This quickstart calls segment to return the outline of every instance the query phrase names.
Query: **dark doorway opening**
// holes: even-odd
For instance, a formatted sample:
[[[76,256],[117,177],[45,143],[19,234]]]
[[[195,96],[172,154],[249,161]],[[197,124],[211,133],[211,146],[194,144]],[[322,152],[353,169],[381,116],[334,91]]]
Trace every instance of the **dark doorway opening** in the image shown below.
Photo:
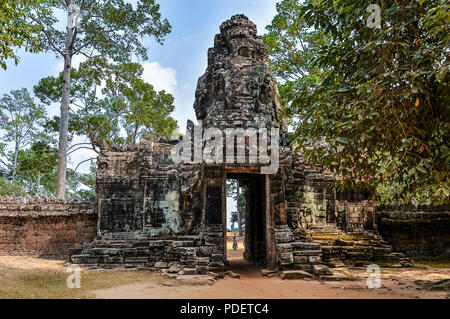
[[[226,197],[227,229],[226,240],[227,258],[228,260],[241,259],[243,258],[245,243],[245,226],[247,199],[246,193],[247,191],[245,187],[236,179],[226,179],[226,191],[227,199]]]
[[[243,192],[245,197],[245,212],[242,212],[244,223],[243,235],[242,237],[243,245],[242,258],[260,267],[265,267],[267,258],[266,249],[267,251],[266,220],[267,205],[265,183],[267,176],[263,175],[244,173],[227,173],[227,182],[235,180]],[[227,261],[233,261],[236,251],[227,251]],[[227,247],[229,237],[227,235]],[[235,235],[234,232],[230,234]],[[231,242],[232,245],[232,237]]]

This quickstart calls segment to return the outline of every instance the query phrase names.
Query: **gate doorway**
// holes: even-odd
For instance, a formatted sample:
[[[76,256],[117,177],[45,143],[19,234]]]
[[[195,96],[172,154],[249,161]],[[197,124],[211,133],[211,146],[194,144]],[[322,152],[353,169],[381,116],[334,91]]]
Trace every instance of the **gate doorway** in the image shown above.
[[[241,206],[245,211],[241,213],[242,236],[239,236],[239,228],[230,234],[228,224],[229,217],[226,218],[227,222],[224,223],[225,243],[224,248],[225,256],[228,262],[240,257],[238,250],[234,251],[232,248],[232,238],[228,237],[237,234],[239,244],[237,249],[241,248],[241,257],[259,267],[274,268],[276,264],[275,255],[275,246],[273,228],[273,220],[270,197],[270,185],[268,175],[246,173],[226,172],[227,185],[234,181],[240,188],[240,193],[245,195],[243,199],[245,203]],[[223,209],[225,214],[231,209]],[[227,250],[231,243],[231,250]],[[225,204],[230,201],[225,201]]]
[[[226,197],[227,229],[227,241],[226,245],[227,251],[227,257],[228,261],[238,259],[242,259],[245,247],[245,225],[247,206],[247,189],[237,179],[226,179],[226,191],[227,199]]]

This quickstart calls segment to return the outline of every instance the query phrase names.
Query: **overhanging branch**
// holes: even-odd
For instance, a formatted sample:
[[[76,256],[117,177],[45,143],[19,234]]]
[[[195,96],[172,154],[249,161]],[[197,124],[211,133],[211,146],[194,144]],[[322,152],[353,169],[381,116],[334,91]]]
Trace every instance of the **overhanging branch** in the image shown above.
[[[85,160],[84,160],[79,163],[78,164],[75,169],[74,172],[76,172],[80,165],[88,161],[94,160],[97,158],[90,158]]]

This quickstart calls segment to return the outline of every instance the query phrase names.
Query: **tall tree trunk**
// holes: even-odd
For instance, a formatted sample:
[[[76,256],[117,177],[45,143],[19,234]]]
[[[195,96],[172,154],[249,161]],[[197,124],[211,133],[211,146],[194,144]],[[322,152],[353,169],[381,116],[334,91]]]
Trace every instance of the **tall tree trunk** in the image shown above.
[[[70,75],[72,59],[73,28],[73,20],[71,16],[74,13],[69,11],[68,16],[64,62],[63,81],[63,90],[60,110],[61,114],[60,119],[59,142],[58,157],[57,176],[56,197],[61,199],[65,198],[66,181],[67,161],[68,135],[69,110],[70,96],[70,85],[71,79]]]
[[[241,215],[241,211],[239,203],[240,191],[239,182],[237,182],[237,214],[238,226],[239,236],[242,236],[242,224]]]
[[[138,128],[138,124],[135,124],[135,127],[133,137],[132,145],[135,145],[136,144],[137,136]]]
[[[15,146],[14,152],[13,165],[13,170],[12,181],[15,181],[17,173],[17,167],[18,157],[19,145],[16,141]]]
[[[40,197],[41,194],[41,191],[40,186],[41,176],[40,172],[38,172],[37,187],[37,193]]]

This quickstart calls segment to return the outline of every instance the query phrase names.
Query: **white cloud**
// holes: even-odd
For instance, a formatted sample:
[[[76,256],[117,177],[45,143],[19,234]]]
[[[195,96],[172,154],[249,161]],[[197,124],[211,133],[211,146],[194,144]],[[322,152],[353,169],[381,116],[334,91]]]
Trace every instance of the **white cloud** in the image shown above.
[[[142,64],[144,69],[142,77],[143,80],[153,85],[156,91],[164,90],[169,93],[174,94],[175,92],[175,88],[177,84],[176,75],[176,70],[169,67],[164,68],[157,62],[152,62],[150,63],[146,63]]]
[[[169,67],[164,68],[157,62],[152,62],[150,63],[143,63],[142,65],[144,69],[142,76],[143,80],[153,85],[156,91],[164,90],[169,93],[174,94],[177,83],[176,76],[176,70]],[[72,63],[72,68],[78,68],[81,62],[86,61],[86,57],[81,55],[73,56]],[[59,61],[53,68],[52,74],[56,76],[63,71],[64,61]]]

